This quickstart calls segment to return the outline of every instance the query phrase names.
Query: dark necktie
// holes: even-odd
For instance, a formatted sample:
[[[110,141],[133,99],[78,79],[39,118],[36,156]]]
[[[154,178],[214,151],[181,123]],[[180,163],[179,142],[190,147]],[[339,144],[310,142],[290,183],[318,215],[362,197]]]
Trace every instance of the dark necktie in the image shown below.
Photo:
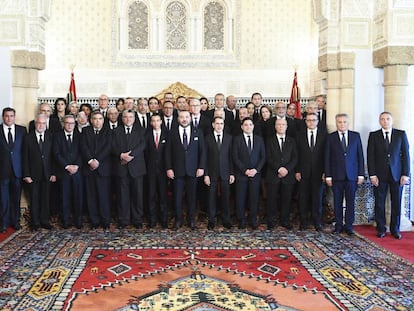
[[[155,145],[156,149],[158,149],[159,143],[159,136],[158,132],[154,133],[156,134],[155,139]]]
[[[198,119],[196,118],[194,118],[194,127],[197,128],[198,128]]]
[[[43,152],[43,143],[42,134],[39,134],[39,148],[41,152],[42,154]]]
[[[221,147],[221,143],[220,136],[222,135],[218,134],[217,135],[217,144],[219,151]]]
[[[13,149],[14,145],[13,137],[12,134],[10,126],[8,129],[8,144],[10,149]]]
[[[167,122],[167,129],[170,130],[170,120],[168,117]]]
[[[388,152],[390,143],[389,136],[389,132],[385,132],[385,147],[387,152]]]
[[[99,134],[99,130],[95,130],[95,135],[98,135]]]
[[[185,150],[187,150],[188,144],[188,140],[186,132],[186,130],[187,129],[183,128],[183,146]]]
[[[284,145],[284,140],[281,136],[280,141],[280,150],[283,151]]]
[[[67,143],[70,150],[72,149],[72,143],[71,134],[67,134]]]
[[[311,151],[313,151],[315,146],[314,135],[313,131],[311,131],[310,142],[310,147]]]
[[[345,134],[343,131],[342,135],[341,142],[344,153],[345,152],[347,148],[346,143]]]
[[[145,116],[142,116],[142,124],[143,128],[146,128],[146,123]]]
[[[116,127],[116,125],[114,124],[112,124],[112,129],[115,129]]]
[[[131,134],[130,133],[130,127],[127,127],[127,135]]]
[[[250,135],[246,136],[248,137],[248,145],[249,153],[253,152],[252,151],[252,145],[251,136]]]

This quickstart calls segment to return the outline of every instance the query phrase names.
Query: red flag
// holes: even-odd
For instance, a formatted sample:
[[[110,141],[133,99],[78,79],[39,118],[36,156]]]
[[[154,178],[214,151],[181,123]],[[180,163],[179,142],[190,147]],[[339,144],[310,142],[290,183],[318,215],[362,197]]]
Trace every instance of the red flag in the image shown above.
[[[71,79],[69,89],[67,96],[67,100],[68,104],[73,101],[76,101],[77,97],[76,96],[76,90],[74,76],[73,70],[71,73]]]
[[[295,118],[300,119],[302,118],[301,110],[300,97],[300,90],[297,84],[297,74],[295,70],[294,77],[290,99],[290,104],[295,104],[296,109]]]

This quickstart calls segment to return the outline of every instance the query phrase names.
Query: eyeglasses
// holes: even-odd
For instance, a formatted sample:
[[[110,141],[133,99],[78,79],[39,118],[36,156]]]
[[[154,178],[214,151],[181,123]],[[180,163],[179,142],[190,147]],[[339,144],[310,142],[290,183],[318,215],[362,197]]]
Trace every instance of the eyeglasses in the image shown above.
[[[307,122],[314,122],[318,121],[318,119],[306,119]]]

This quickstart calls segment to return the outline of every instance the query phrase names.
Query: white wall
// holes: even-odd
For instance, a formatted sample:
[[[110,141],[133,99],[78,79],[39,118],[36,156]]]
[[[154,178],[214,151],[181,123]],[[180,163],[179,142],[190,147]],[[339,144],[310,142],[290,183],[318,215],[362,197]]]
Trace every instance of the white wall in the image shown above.
[[[12,74],[10,56],[10,48],[6,47],[0,46],[0,90],[1,97],[0,106],[0,110],[6,107],[12,107]]]

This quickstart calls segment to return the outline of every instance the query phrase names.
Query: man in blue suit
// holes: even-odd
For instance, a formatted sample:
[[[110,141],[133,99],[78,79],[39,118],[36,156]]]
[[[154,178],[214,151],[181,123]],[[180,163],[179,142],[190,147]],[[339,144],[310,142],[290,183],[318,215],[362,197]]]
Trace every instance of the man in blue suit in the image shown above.
[[[0,133],[0,192],[1,198],[0,205],[0,233],[5,233],[8,226],[12,226],[16,230],[20,230],[20,203],[22,184],[22,152],[23,140],[26,134],[26,128],[15,124],[15,109],[8,107],[3,109],[2,114],[3,122]]]
[[[405,131],[392,128],[393,122],[391,113],[387,112],[381,112],[379,119],[381,129],[370,133],[368,143],[367,161],[369,174],[371,182],[374,186],[375,204],[375,218],[377,226],[377,236],[381,238],[385,237],[386,228],[385,225],[385,202],[388,191],[390,188],[391,208],[391,216],[390,229],[392,236],[397,239],[401,239],[400,228],[401,198],[403,186],[408,183],[410,171],[409,145]]]
[[[325,168],[326,184],[332,188],[334,199],[335,227],[333,233],[338,234],[344,231],[350,236],[354,235],[353,227],[354,217],[354,209],[355,193],[358,185],[362,184],[364,180],[364,162],[362,146],[359,132],[349,131],[349,118],[347,114],[342,113],[335,115],[337,131],[328,135],[326,144],[325,161]],[[343,218],[343,204],[344,193],[346,201],[345,224]]]
[[[179,229],[182,225],[183,219],[183,197],[185,192],[187,200],[187,218],[189,226],[192,230],[196,229],[195,217],[196,209],[196,200],[197,178],[203,176],[206,160],[204,138],[204,134],[201,130],[191,127],[191,117],[189,111],[178,111],[178,120],[179,126],[175,128],[171,129],[169,138],[166,145],[165,162],[165,166],[168,178],[172,179],[173,181],[175,208],[175,229]],[[197,99],[192,99],[192,103],[199,100]]]
[[[262,137],[253,134],[254,126],[253,121],[249,116],[241,122],[242,134],[235,137],[233,141],[233,148],[232,152],[236,183],[236,207],[239,224],[239,229],[245,229],[247,225],[246,220],[246,210],[249,210],[249,223],[253,230],[257,229],[258,225],[257,220],[257,216],[261,179],[261,171],[266,161],[265,146]]]

